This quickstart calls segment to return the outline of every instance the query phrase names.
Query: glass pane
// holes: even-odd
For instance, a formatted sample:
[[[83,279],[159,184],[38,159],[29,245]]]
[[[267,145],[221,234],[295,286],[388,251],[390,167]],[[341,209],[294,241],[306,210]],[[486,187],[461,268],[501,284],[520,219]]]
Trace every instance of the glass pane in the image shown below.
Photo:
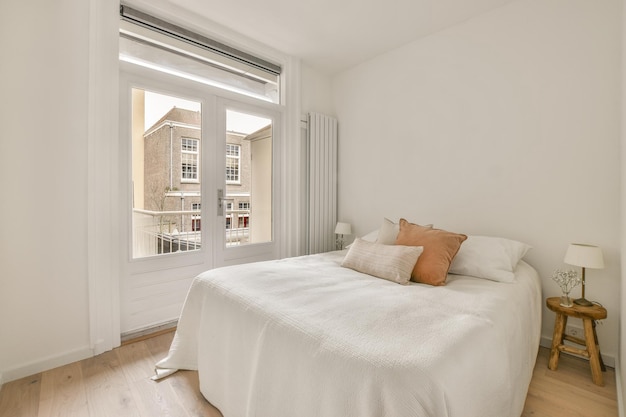
[[[272,241],[272,123],[271,119],[228,110],[227,115],[226,150],[226,201],[226,247]]]
[[[201,246],[201,183],[200,179],[201,119],[201,103],[139,89],[132,89],[132,149],[133,219],[133,258],[139,258],[188,251],[198,250]]]

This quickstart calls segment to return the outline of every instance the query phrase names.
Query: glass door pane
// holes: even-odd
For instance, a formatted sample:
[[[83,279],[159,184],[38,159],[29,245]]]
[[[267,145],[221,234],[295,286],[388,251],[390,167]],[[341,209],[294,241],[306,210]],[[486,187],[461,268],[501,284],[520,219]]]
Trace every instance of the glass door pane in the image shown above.
[[[132,88],[132,97],[132,257],[137,258],[199,250],[201,246],[201,107],[200,103],[136,88]]]
[[[225,206],[225,239],[226,247],[238,246],[272,241],[272,136],[272,119],[257,116],[239,111],[227,110],[226,115],[225,177],[226,181]]]

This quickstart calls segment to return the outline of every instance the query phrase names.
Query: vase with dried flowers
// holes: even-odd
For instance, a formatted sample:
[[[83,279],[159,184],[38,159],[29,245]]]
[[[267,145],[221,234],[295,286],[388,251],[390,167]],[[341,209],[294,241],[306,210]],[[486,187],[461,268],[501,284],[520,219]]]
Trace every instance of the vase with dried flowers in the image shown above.
[[[558,269],[553,272],[552,278],[560,287],[563,293],[560,299],[560,305],[565,307],[569,307],[573,306],[573,302],[569,296],[570,291],[575,287],[581,283],[581,279],[578,275],[578,271],[570,270],[565,271]]]

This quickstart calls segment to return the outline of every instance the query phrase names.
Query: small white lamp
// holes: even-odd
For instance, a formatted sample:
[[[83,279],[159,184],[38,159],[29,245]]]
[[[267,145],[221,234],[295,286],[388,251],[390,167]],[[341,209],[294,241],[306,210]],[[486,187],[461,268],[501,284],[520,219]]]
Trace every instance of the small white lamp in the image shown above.
[[[351,226],[349,223],[341,222],[337,222],[335,230],[335,234],[339,236],[336,239],[336,249],[341,250],[343,249],[344,239],[344,235],[352,235]]]
[[[600,248],[596,246],[585,244],[571,243],[568,248],[564,260],[566,264],[582,267],[582,294],[581,298],[574,300],[575,304],[583,306],[590,306],[593,304],[585,298],[585,268],[600,269],[604,268],[604,264],[602,252]]]

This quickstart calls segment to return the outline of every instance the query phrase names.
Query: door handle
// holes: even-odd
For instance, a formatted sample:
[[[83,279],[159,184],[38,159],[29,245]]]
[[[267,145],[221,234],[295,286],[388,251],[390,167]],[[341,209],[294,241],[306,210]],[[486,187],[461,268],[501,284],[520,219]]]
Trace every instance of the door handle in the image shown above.
[[[224,190],[222,189],[218,189],[217,192],[217,199],[218,205],[217,210],[218,212],[218,216],[224,216]]]
[[[230,202],[234,201],[234,198],[232,198],[224,197],[224,193],[223,189],[218,189],[217,192],[218,212],[218,216],[224,216],[225,214],[225,202]]]

